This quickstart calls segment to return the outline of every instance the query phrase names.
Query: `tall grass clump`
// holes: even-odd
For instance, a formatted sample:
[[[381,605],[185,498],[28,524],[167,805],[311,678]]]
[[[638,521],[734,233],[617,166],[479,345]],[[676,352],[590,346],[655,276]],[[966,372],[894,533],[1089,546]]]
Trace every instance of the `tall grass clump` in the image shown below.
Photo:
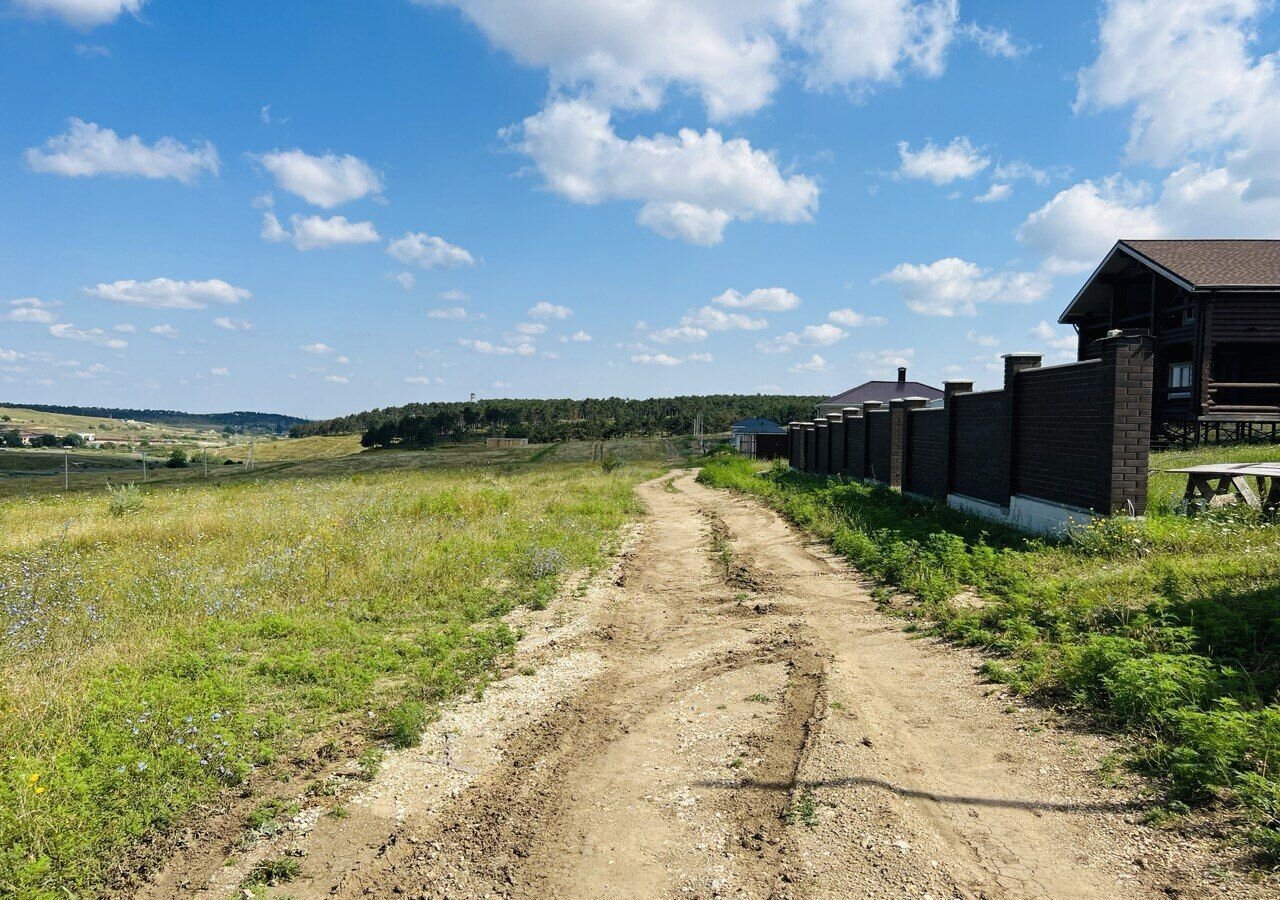
[[[800,475],[779,462],[766,470],[740,456],[709,459],[699,477],[705,484],[753,493],[831,544],[861,570],[916,597],[907,614],[929,620],[941,635],[991,652],[986,673],[1019,691],[1078,706],[1113,728],[1131,731],[1145,738],[1137,761],[1165,779],[1175,803],[1219,803],[1240,813],[1243,834],[1269,863],[1280,863],[1280,525],[1246,508],[1230,508],[1189,517],[1171,514],[1176,504],[1156,505],[1148,519],[1102,518],[1058,541],[1040,540],[962,515],[944,505],[917,501],[875,485]],[[1151,492],[1173,492],[1174,482],[1156,476]],[[1157,468],[1181,464],[1155,458]]]
[[[344,459],[333,463],[338,474],[189,483],[147,492],[144,515],[138,488],[0,501],[0,896],[34,900],[93,895],[132,845],[168,828],[196,804],[267,766],[299,742],[357,721],[372,760],[380,743],[412,746],[440,703],[482,685],[517,639],[500,617],[519,604],[545,604],[565,573],[598,563],[621,523],[638,511],[631,491],[643,468],[609,476],[587,462],[496,474],[482,470],[354,471]]]

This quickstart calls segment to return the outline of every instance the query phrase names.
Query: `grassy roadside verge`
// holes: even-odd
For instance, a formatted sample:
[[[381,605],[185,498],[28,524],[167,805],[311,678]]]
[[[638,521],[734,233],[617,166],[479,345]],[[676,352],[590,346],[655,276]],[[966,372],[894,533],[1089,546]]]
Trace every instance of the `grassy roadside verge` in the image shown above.
[[[917,598],[909,612],[948,638],[990,651],[987,674],[1018,691],[1077,706],[1111,727],[1140,735],[1134,761],[1167,780],[1172,812],[1197,804],[1219,804],[1238,820],[1240,836],[1255,847],[1263,864],[1280,864],[1280,528],[1246,511],[1228,510],[1191,519],[1156,513],[1144,521],[1101,520],[1064,543],[1044,542],[962,516],[942,505],[921,503],[880,488],[838,479],[815,479],[777,467],[765,470],[742,457],[724,456],[708,460],[699,478],[704,484],[752,493],[824,540],[866,573]]]
[[[339,723],[359,723],[357,734],[371,745],[412,743],[440,703],[482,684],[517,638],[499,618],[518,604],[540,606],[552,597],[564,573],[601,563],[620,526],[638,511],[632,487],[660,467],[641,463],[608,474],[588,462],[503,470],[348,471],[335,465],[336,474],[197,482],[147,491],[93,492],[0,501],[0,895],[28,899],[92,895],[111,865],[133,844],[173,823],[188,809],[281,757],[306,739],[324,740]]]

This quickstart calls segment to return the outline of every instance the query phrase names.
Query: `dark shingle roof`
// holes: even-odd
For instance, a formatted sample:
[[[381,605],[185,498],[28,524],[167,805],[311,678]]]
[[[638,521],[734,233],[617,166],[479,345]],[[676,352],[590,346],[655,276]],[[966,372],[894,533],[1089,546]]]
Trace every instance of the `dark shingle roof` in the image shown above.
[[[1186,282],[1194,289],[1263,287],[1280,289],[1280,240],[1215,239],[1211,240],[1121,240],[1120,244]]]
[[[755,417],[733,422],[730,429],[741,432],[757,434],[764,433],[785,433],[786,429],[775,421],[760,417]]]
[[[943,391],[928,385],[914,381],[899,382],[895,381],[870,381],[822,401],[821,406],[838,404],[844,406],[856,405],[868,401],[876,401],[884,403],[897,398],[921,397],[932,400],[943,397]]]

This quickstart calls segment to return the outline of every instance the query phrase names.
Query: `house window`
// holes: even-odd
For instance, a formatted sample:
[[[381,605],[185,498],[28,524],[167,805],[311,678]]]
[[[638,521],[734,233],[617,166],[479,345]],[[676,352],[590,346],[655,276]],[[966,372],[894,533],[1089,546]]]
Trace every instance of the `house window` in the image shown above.
[[[1169,376],[1168,387],[1172,390],[1189,390],[1192,386],[1192,363],[1187,362],[1172,363],[1169,367]]]

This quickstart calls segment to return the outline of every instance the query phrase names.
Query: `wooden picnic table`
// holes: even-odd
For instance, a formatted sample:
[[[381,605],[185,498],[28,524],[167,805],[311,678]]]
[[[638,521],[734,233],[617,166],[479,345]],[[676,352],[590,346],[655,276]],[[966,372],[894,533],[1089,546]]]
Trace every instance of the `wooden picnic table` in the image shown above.
[[[1274,511],[1280,504],[1280,462],[1272,463],[1229,463],[1209,464],[1168,470],[1172,473],[1188,474],[1188,479],[1184,498],[1190,505],[1202,500],[1207,506],[1218,506],[1242,500],[1254,509],[1261,510],[1265,507]]]

